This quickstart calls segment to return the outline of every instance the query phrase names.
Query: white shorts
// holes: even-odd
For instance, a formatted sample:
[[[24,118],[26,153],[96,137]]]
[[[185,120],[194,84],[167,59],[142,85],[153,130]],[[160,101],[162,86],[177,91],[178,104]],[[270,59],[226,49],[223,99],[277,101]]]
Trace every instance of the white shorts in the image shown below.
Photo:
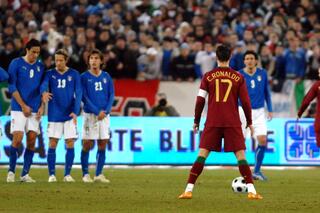
[[[40,120],[37,120],[36,117],[36,113],[32,113],[31,116],[27,117],[26,118],[22,111],[11,111],[11,123],[10,130],[11,134],[16,131],[20,131],[25,132],[33,131],[37,133],[38,134],[40,134],[40,127],[39,129]]]
[[[254,129],[254,136],[267,135],[267,128],[266,121],[265,110],[264,108],[261,108],[257,109],[252,109],[252,125]],[[246,129],[247,124],[245,115],[243,110],[242,107],[239,107],[239,111],[240,119],[242,124],[241,128],[242,127],[243,134],[246,138],[247,133],[250,134],[246,131],[249,129]]]
[[[52,138],[61,139],[63,135],[64,137],[64,139],[74,139],[78,138],[77,126],[74,123],[73,119],[71,119],[71,120],[63,122],[49,122],[48,125],[47,133],[49,138]]]
[[[84,121],[83,128],[83,132],[82,139],[89,140],[98,140],[109,139],[110,137],[109,127],[110,125],[110,121],[109,115],[102,120],[99,121],[96,115],[92,113],[83,113],[83,123]]]

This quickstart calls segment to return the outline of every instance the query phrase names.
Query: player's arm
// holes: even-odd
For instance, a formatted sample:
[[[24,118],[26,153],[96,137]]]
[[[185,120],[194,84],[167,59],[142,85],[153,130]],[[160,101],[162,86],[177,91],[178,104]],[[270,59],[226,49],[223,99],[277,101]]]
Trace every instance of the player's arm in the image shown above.
[[[9,75],[8,74],[4,69],[0,67],[0,81],[5,81],[9,79]]]
[[[251,104],[247,89],[247,87],[244,79],[242,79],[242,81],[240,85],[239,92],[239,96],[242,106],[242,107],[244,111],[247,123],[247,127],[251,126],[252,124]]]
[[[49,71],[45,73],[45,76],[41,84],[40,89],[40,93],[42,97],[42,102],[46,102],[45,103],[52,99],[52,93],[48,92],[49,85],[49,81],[51,72]]]
[[[82,93],[82,99],[84,102],[88,107],[88,109],[96,115],[98,116],[100,112],[98,108],[93,104],[89,97],[87,90],[86,79],[84,75],[82,76],[81,77]]]
[[[79,115],[80,111],[80,108],[82,96],[82,91],[83,93],[82,89],[80,77],[79,73],[77,72],[75,75],[75,100],[73,109],[73,113],[77,115]]]
[[[297,117],[300,118],[305,110],[313,99],[317,96],[318,85],[319,84],[315,83],[308,92],[305,96],[300,107],[298,112]]]
[[[31,115],[32,111],[32,109],[28,106],[26,104],[23,100],[16,86],[17,80],[17,73],[18,69],[16,60],[15,60],[11,62],[9,66],[9,85],[8,87],[9,91],[14,99],[15,99],[20,106],[21,106],[23,114],[27,117],[28,117]]]
[[[205,103],[206,98],[208,94],[208,84],[206,80],[206,74],[202,79],[199,91],[197,96],[195,108],[194,124],[193,127],[194,132],[197,132],[199,128],[199,124],[200,122],[201,116]]]
[[[108,103],[105,110],[106,114],[108,114],[112,111],[111,110],[114,100],[114,87],[112,79],[109,74],[108,76],[107,74],[108,82]]]
[[[273,116],[272,111],[273,113],[272,105],[271,96],[271,92],[268,80],[267,72],[265,72],[265,79],[264,90],[265,100],[267,105],[268,113],[268,119],[271,120]]]

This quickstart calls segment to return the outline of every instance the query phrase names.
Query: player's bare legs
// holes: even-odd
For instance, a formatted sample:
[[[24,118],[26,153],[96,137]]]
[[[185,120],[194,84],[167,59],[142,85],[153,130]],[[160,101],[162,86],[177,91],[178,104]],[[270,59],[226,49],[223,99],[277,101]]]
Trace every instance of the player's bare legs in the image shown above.
[[[95,182],[100,182],[107,183],[111,182],[107,179],[106,179],[102,172],[105,161],[106,149],[106,144],[110,141],[107,139],[103,140],[98,140],[98,145],[97,158],[96,173],[94,179]]]
[[[70,175],[74,159],[75,154],[74,153],[74,143],[75,139],[66,139],[65,142],[67,150],[66,153],[65,160],[65,164],[64,181],[67,182],[75,182],[75,180]]]
[[[208,156],[209,156],[210,152],[211,151],[201,148],[200,147],[198,156],[192,167],[190,171],[187,185],[184,193],[182,193],[179,197],[179,199],[191,199],[192,197],[192,193],[194,186],[195,183],[197,179],[200,175],[201,174],[204,167],[205,161]]]
[[[258,147],[256,148],[255,161],[255,165],[254,169],[253,178],[257,180],[267,180],[267,178],[263,175],[261,171],[261,167],[264,157],[265,152],[267,145],[267,139],[266,135],[258,135],[257,138],[258,143]]]
[[[49,174],[49,178],[48,182],[55,182],[57,181],[55,176],[55,172],[56,154],[56,149],[59,139],[55,138],[49,138],[49,146],[47,160]]]
[[[245,151],[244,150],[240,150],[235,152],[235,155],[238,161],[238,165],[240,173],[245,180],[248,188],[248,198],[251,199],[262,199],[262,196],[257,193],[254,186],[253,181],[252,174],[249,166],[246,160],[245,153]]]
[[[15,173],[16,163],[18,155],[18,149],[21,145],[24,134],[24,132],[20,131],[16,131],[12,133],[14,134],[13,135],[12,144],[10,148],[10,157],[8,174],[7,178],[7,182],[14,182],[15,180]]]
[[[33,161],[34,152],[35,148],[35,144],[37,136],[37,132],[33,131],[29,131],[27,134],[27,146],[24,153],[24,160],[23,169],[21,175],[21,181],[24,182],[36,182],[28,175]]]
[[[89,164],[88,162],[89,158],[89,151],[92,149],[94,142],[93,140],[82,140],[82,148],[81,157],[81,161],[83,176],[83,181],[86,182],[93,182],[89,174],[88,168]]]

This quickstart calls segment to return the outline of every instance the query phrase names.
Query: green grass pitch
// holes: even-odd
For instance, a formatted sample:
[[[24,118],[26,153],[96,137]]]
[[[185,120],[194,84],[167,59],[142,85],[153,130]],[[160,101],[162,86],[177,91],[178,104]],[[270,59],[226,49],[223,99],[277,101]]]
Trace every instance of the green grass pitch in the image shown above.
[[[7,171],[3,167],[0,171],[0,212],[140,212],[242,212],[319,212],[320,182],[320,169],[300,170],[285,170],[281,171],[269,170],[264,172],[269,177],[269,182],[256,182],[256,189],[264,196],[264,200],[248,200],[245,194],[234,194],[231,189],[231,181],[240,174],[235,170],[205,170],[199,179],[194,191],[192,200],[178,200],[177,197],[184,189],[189,170],[185,169],[119,169],[109,168],[105,169],[106,176],[111,180],[111,184],[85,184],[81,182],[81,169],[75,169],[71,172],[77,183],[62,183],[63,170],[59,169],[57,173],[58,183],[48,183],[47,169],[32,169],[30,175],[38,182],[34,184],[30,184],[17,182],[9,184],[5,182]],[[18,169],[17,174],[21,174]]]

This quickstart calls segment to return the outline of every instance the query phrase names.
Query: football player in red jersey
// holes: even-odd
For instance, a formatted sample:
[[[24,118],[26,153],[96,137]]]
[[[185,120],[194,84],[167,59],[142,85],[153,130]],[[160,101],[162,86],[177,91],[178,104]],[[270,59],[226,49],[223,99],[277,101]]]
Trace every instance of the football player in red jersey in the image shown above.
[[[320,81],[318,81],[314,83],[308,92],[305,96],[303,100],[297,115],[298,119],[301,118],[301,117],[303,113],[310,103],[314,98],[317,98],[316,111],[314,126],[314,130],[316,135],[316,142],[318,147],[320,147],[320,103],[319,105],[320,99]],[[319,67],[318,74],[320,78],[320,69]]]
[[[193,128],[195,132],[198,132],[201,115],[205,104],[205,100],[208,95],[208,109],[205,127],[201,136],[199,147],[199,154],[190,172],[187,186],[184,193],[179,196],[180,199],[191,199],[194,185],[196,181],[203,169],[206,159],[211,151],[222,152],[222,138],[224,138],[224,152],[234,152],[238,162],[239,171],[244,178],[248,188],[248,199],[262,199],[261,195],[257,193],[253,184],[252,174],[249,166],[246,160],[245,153],[245,144],[244,137],[242,132],[238,109],[238,99],[240,98],[246,118],[247,124],[253,135],[250,100],[248,94],[245,81],[243,76],[229,67],[229,62],[231,54],[230,48],[224,45],[219,45],[216,52],[217,55],[218,67],[207,73],[203,76],[197,98],[195,109],[195,115]]]

